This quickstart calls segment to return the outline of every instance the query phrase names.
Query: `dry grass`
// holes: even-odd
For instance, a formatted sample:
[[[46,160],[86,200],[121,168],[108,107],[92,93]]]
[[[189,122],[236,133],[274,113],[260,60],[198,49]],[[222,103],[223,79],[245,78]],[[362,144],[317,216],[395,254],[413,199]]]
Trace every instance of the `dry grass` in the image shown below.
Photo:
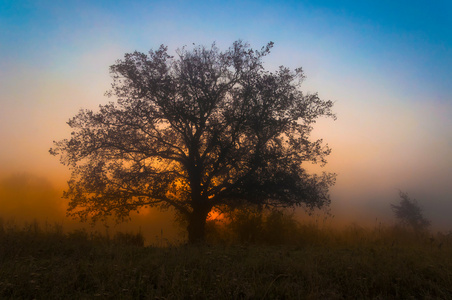
[[[144,247],[139,234],[124,234],[111,237],[79,231],[66,234],[56,225],[42,229],[36,222],[20,228],[6,224],[0,225],[0,299],[248,299],[452,299],[452,238],[446,235],[414,235],[397,228],[383,227],[369,230],[354,226],[342,231],[320,229],[313,225],[297,225],[290,243],[277,244],[273,238],[255,238],[255,244],[248,241],[236,242],[224,238],[215,244],[198,246]],[[223,231],[222,235],[229,238],[238,233]]]

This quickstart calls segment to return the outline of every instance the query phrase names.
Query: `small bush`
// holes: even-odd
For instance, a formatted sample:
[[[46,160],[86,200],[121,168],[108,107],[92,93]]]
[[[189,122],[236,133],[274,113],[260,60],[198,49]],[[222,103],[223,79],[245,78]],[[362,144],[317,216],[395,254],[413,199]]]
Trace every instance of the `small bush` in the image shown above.
[[[246,210],[237,210],[231,213],[228,217],[230,220],[226,227],[226,230],[230,230],[234,239],[238,242],[243,243],[254,243],[258,241],[262,237],[263,233],[263,220],[264,216],[262,211],[248,209]]]
[[[298,229],[298,222],[294,218],[293,214],[289,214],[285,212],[277,210],[273,210],[266,214],[263,224],[263,235],[262,237],[264,242],[270,244],[276,244],[291,243],[297,239],[299,230]]]
[[[143,235],[140,230],[140,232],[133,234],[135,233],[129,233],[117,232],[114,236],[112,242],[117,245],[121,245],[136,246],[143,247],[144,245],[145,240]]]
[[[261,210],[250,208],[245,209],[238,209],[226,214],[224,219],[220,221],[214,220],[207,222],[206,231],[207,241],[211,243],[235,244],[239,243],[256,244],[292,244],[297,242],[300,237],[299,223],[295,219],[293,214],[286,211],[276,210]]]

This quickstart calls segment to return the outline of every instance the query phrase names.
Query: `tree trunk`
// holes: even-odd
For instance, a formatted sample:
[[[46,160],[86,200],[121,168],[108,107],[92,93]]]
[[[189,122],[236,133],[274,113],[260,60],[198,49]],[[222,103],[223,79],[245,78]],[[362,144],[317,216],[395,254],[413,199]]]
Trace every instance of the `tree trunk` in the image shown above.
[[[187,228],[188,232],[188,244],[194,244],[201,243],[205,242],[205,227],[208,214],[210,210],[197,208],[193,211],[189,218],[189,223]]]

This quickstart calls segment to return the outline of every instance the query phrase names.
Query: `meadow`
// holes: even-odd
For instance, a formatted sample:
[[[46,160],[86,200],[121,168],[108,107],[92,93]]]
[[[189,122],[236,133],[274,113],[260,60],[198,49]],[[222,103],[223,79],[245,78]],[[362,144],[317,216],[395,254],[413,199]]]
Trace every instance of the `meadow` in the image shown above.
[[[452,299],[452,236],[441,233],[415,233],[400,227],[379,225],[374,228],[361,228],[357,224],[338,230],[311,223],[303,224],[284,214],[275,213],[263,217],[249,214],[236,217],[234,222],[227,225],[210,222],[208,228],[208,243],[201,245],[146,245],[141,233],[117,233],[112,236],[80,230],[65,233],[59,225],[41,225],[35,222],[20,226],[6,222],[0,222],[0,299],[7,299]]]

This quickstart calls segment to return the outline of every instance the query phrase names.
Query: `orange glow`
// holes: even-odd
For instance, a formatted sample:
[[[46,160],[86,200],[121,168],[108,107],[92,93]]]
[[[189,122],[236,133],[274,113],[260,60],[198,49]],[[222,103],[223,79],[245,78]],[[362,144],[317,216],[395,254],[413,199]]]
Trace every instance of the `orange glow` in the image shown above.
[[[214,209],[212,209],[212,210],[208,215],[208,216],[207,220],[209,221],[218,220],[222,220],[224,217],[222,213]]]
[[[151,208],[150,208],[146,206],[144,207],[143,207],[138,210],[138,214],[140,214],[142,216],[148,216],[151,212]]]

